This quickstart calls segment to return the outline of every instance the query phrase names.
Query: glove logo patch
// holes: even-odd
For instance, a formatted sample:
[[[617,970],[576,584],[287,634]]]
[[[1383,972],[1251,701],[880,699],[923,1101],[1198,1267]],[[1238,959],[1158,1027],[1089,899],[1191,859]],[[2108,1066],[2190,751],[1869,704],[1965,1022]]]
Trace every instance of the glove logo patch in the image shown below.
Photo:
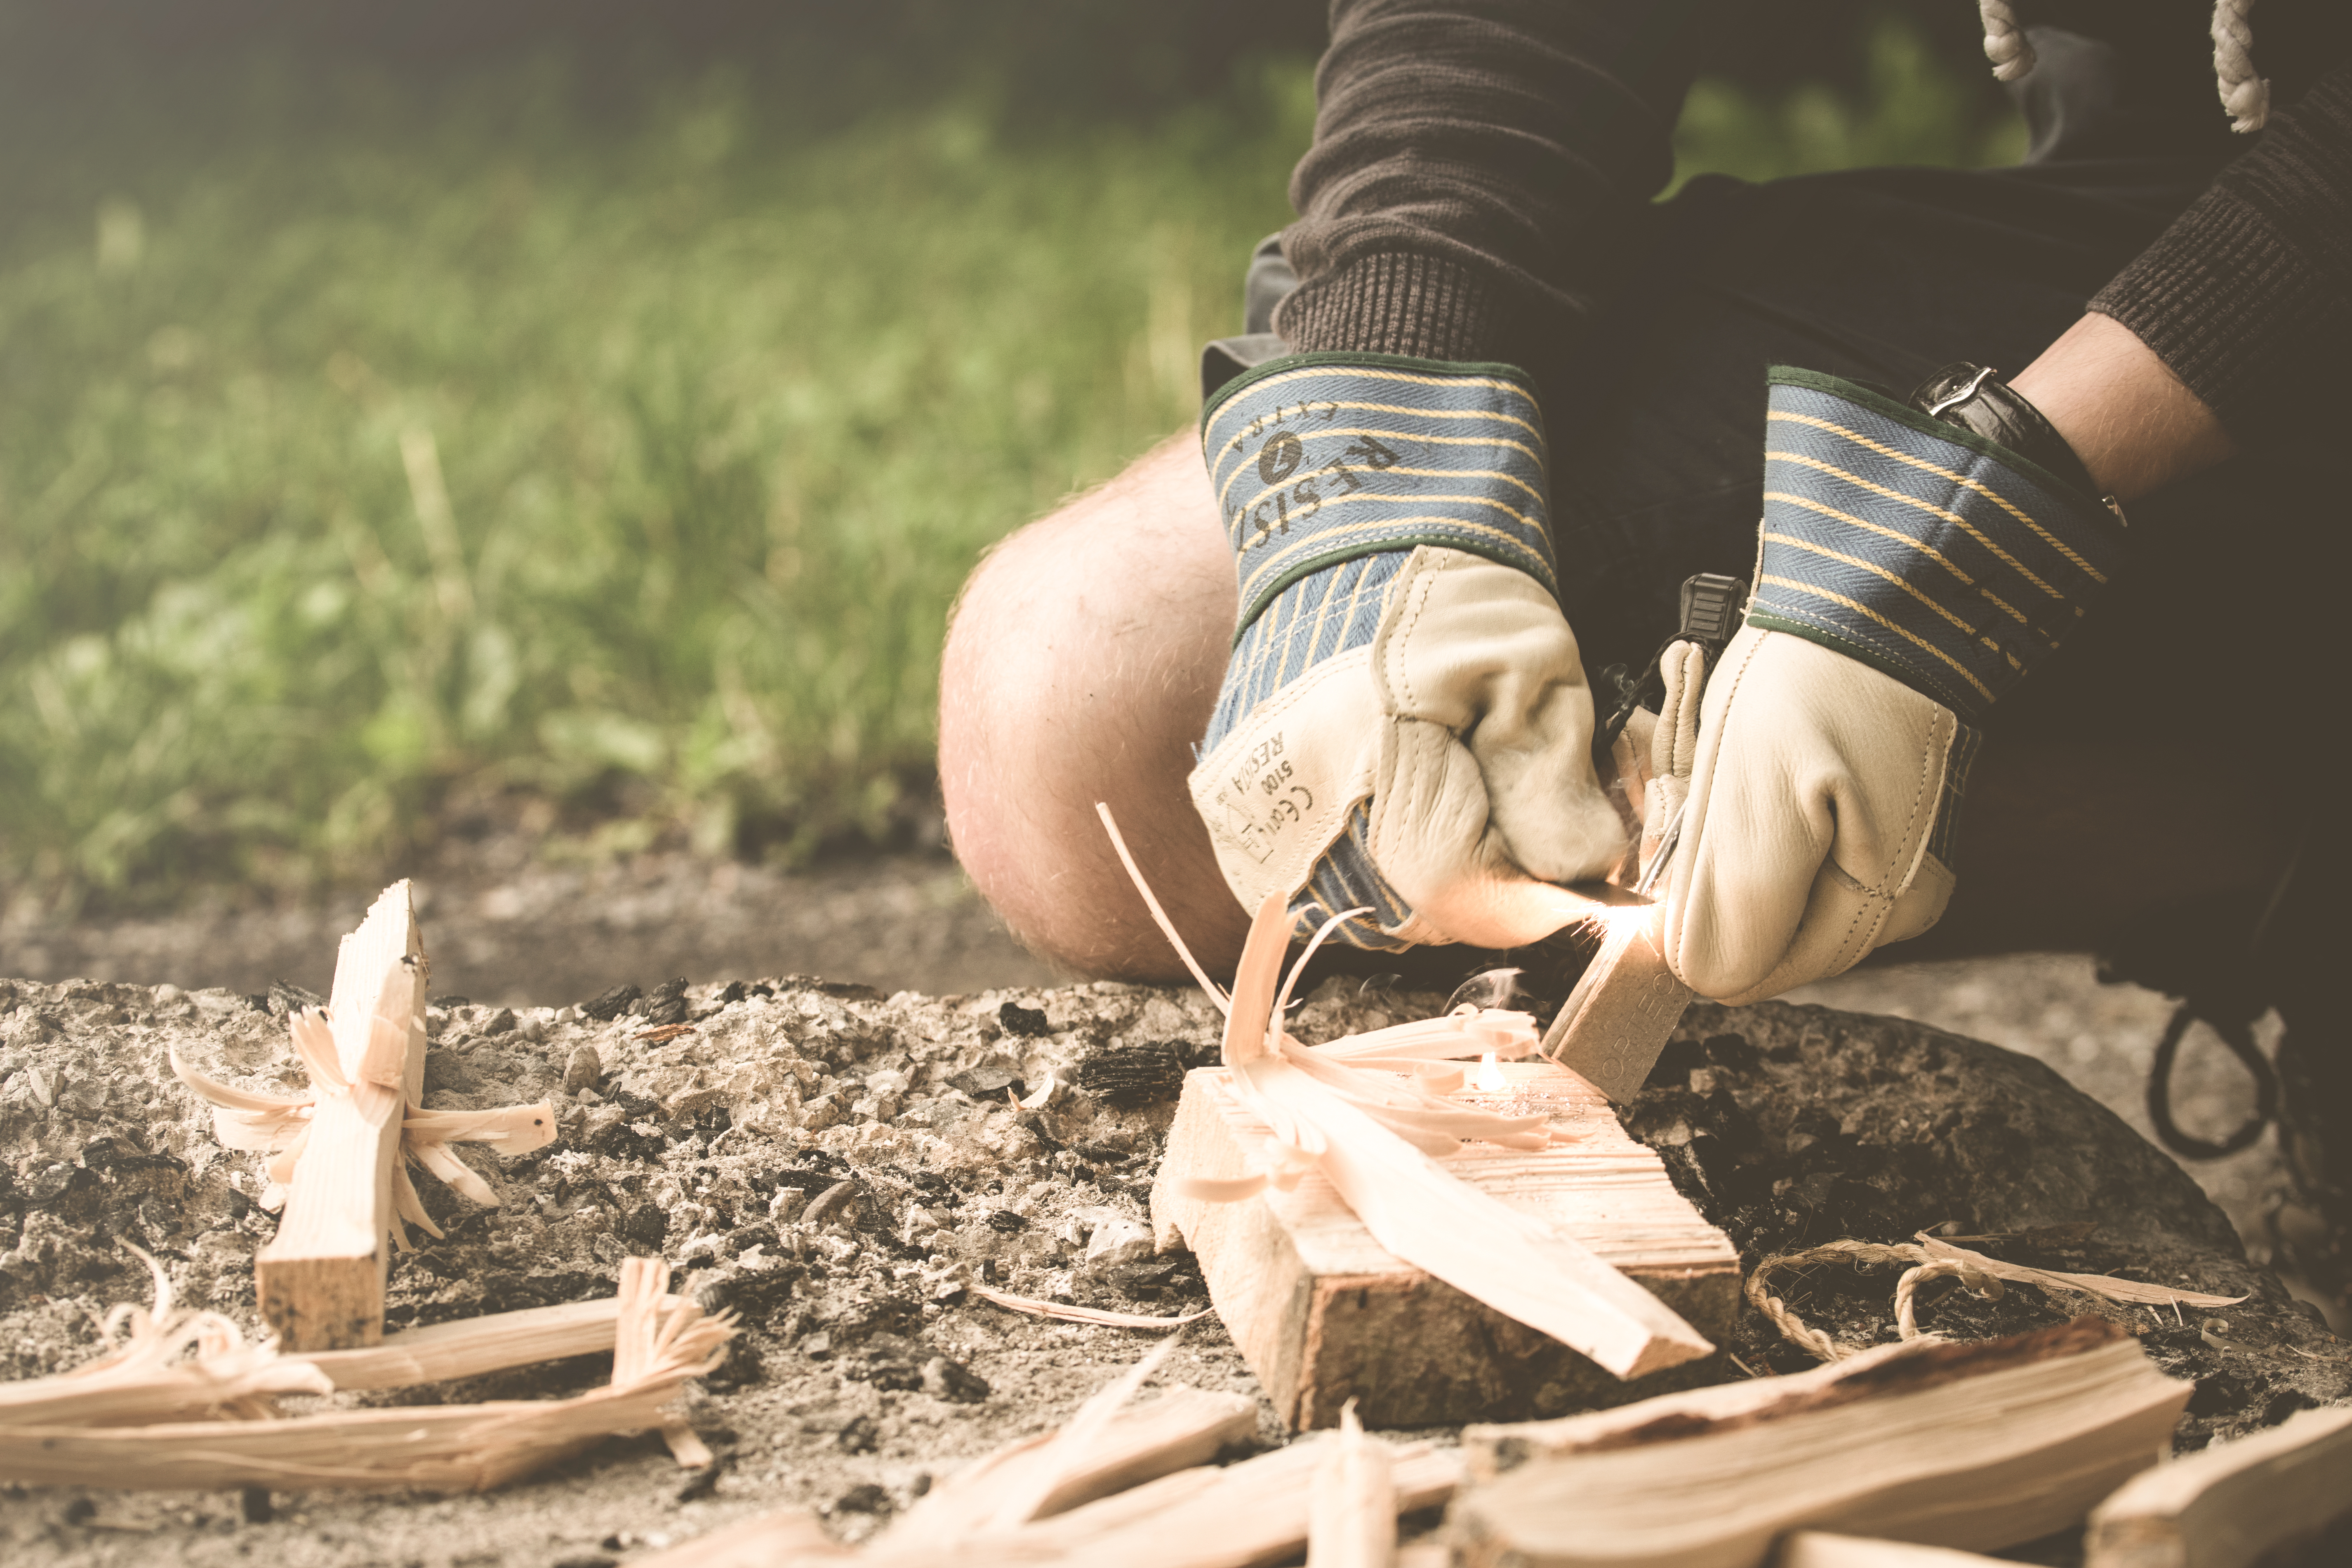
[[[1557,594],[1545,502],[1546,457],[1540,414],[1528,387],[1498,367],[1404,368],[1392,362],[1358,363],[1341,356],[1299,356],[1271,374],[1235,381],[1203,419],[1202,444],[1238,571],[1244,629],[1295,582],[1337,564],[1375,553],[1401,553],[1424,544],[1463,551],[1521,570]]]

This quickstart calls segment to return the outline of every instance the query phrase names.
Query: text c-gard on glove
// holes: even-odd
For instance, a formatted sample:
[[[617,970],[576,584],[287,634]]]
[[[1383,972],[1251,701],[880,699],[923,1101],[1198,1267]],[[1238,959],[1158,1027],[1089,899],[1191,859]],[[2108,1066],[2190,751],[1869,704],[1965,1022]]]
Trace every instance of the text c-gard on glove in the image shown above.
[[[1952,841],[1979,725],[1991,707],[2073,631],[2124,561],[2121,510],[2100,503],[2079,460],[2032,407],[1979,366],[1954,366],[1922,385],[1908,406],[1834,377],[1780,367],[1770,372],[1758,576],[1745,622],[1710,676],[1665,920],[1668,963],[1699,994],[1738,1005],[1843,972],[1878,946],[1920,934],[1939,919],[1954,887]]]
[[[1246,909],[1281,893],[1302,937],[1341,910],[1370,909],[1340,928],[1340,939],[1370,949],[1450,942],[1507,948],[1539,940],[1586,912],[1590,902],[1552,885],[1602,876],[1623,848],[1622,820],[1600,788],[1590,755],[1594,712],[1575,637],[1558,606],[1542,417],[1529,380],[1515,367],[1321,352],[1272,360],[1223,386],[1208,403],[1202,427],[1204,456],[1236,566],[1242,608],[1229,666],[1190,786],[1227,883]]]

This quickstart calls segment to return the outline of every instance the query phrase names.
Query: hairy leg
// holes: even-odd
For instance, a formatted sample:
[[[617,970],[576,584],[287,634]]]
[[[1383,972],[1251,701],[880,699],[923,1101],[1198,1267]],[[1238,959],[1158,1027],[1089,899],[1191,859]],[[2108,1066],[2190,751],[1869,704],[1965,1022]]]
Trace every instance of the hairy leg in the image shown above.
[[[1223,881],[1184,784],[1222,679],[1237,605],[1233,572],[1195,440],[1188,432],[1154,447],[1111,481],[1006,539],[983,560],[965,586],[949,631],[942,669],[940,760],[950,835],[968,874],[1017,936],[1044,958],[1084,974],[1177,979],[1184,973],[1119,866],[1094,810],[1107,801],[1139,862],[1189,945],[1214,973],[1236,958],[1247,921]]]

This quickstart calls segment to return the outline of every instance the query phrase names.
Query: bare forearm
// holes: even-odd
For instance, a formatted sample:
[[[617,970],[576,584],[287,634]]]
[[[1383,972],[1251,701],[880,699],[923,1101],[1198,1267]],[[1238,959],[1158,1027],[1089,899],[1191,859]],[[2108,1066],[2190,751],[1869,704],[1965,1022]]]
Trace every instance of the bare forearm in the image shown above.
[[[2232,457],[2238,447],[2216,417],[2133,332],[2108,316],[2088,312],[2010,384],[2039,410],[2079,457],[2102,491],[2127,501]]]

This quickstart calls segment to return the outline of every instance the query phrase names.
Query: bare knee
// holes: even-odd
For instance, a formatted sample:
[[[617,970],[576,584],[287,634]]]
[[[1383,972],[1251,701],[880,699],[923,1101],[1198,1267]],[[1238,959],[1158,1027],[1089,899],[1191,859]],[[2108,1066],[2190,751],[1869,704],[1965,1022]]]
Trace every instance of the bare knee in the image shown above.
[[[1093,808],[1105,801],[1188,944],[1213,967],[1236,954],[1245,921],[1223,884],[1184,787],[1193,744],[1204,730],[1223,668],[1236,603],[1231,568],[1196,447],[1181,436],[1139,458],[1119,478],[1005,540],[971,574],[949,632],[941,678],[940,770],[950,836],[968,874],[1016,934],[1041,955],[1080,973],[1167,979],[1183,973],[1118,864]]]

